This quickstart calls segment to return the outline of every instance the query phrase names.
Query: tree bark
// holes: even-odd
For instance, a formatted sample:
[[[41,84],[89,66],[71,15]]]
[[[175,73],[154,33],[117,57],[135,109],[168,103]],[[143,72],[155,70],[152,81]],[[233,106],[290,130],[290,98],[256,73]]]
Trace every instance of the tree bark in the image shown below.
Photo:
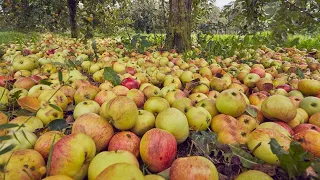
[[[191,18],[192,4],[192,0],[171,0],[169,1],[170,5],[169,20],[168,19],[167,33],[165,43],[165,49],[170,50],[170,49],[174,49],[178,51],[179,52],[183,52],[191,49]]]
[[[73,38],[77,38],[79,33],[78,28],[78,26],[76,20],[76,16],[77,4],[77,0],[68,0],[69,17],[69,19],[71,27],[71,37]]]

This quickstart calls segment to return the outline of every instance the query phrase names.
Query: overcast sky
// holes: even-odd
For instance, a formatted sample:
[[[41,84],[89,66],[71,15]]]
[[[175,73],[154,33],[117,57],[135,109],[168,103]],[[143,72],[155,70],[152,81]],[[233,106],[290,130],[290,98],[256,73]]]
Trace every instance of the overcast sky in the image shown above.
[[[234,1],[232,0],[216,0],[216,5],[221,8],[225,5],[229,4],[231,1]]]

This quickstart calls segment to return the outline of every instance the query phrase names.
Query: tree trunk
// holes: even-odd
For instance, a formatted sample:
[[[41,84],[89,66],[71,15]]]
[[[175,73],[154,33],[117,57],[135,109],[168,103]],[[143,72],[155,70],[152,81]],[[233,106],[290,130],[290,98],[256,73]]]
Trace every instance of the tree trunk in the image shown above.
[[[192,4],[192,0],[170,0],[169,2],[170,4],[169,21],[168,20],[167,33],[165,43],[165,49],[169,50],[171,49],[175,49],[179,52],[183,52],[191,49],[191,18]]]
[[[71,37],[73,38],[77,38],[78,36],[78,28],[76,20],[76,16],[77,4],[77,0],[68,0],[69,17],[69,19],[71,27]]]

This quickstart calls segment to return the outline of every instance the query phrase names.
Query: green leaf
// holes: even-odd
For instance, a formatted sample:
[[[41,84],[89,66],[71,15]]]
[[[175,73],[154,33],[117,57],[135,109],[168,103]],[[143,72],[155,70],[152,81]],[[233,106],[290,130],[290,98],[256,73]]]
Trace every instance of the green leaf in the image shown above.
[[[24,137],[29,143],[31,145],[32,145],[28,138],[27,137],[24,131],[22,130],[21,130]]]
[[[301,68],[298,68],[298,76],[300,79],[304,79],[305,77],[303,72]]]
[[[16,140],[21,144],[20,140],[18,139],[15,132],[13,132],[13,135]]]
[[[47,168],[46,177],[50,176],[49,175],[50,170],[51,166],[52,157],[54,142],[55,142],[56,134],[55,134],[51,144],[49,154],[47,163],[47,167],[45,168]]]
[[[55,130],[60,131],[68,127],[69,127],[69,125],[66,121],[65,119],[58,119],[51,121],[47,126],[50,131],[54,131]]]
[[[10,145],[5,148],[1,150],[0,151],[0,155],[4,154],[14,149],[16,146],[15,144],[12,144]]]
[[[15,92],[12,96],[12,98],[16,100],[19,99],[22,92],[22,90],[19,90]]]
[[[58,106],[54,104],[49,104],[49,106],[50,106],[54,109],[60,112],[62,112],[61,108]]]
[[[320,162],[314,162],[313,164],[312,162],[312,167],[317,174],[320,174]]]
[[[58,73],[58,78],[61,85],[63,82],[63,76],[61,70],[59,70]]]
[[[48,85],[49,86],[53,84],[54,83],[49,82],[45,80],[40,80],[39,83],[40,84]]]
[[[4,136],[0,136],[0,142],[3,141],[8,140],[12,138],[10,135],[6,135]]]
[[[303,175],[306,169],[310,166],[312,162],[311,161],[312,155],[308,152],[304,150],[300,143],[293,141],[290,143],[290,147],[288,151],[285,151],[280,145],[274,138],[271,138],[270,145],[272,152],[277,156],[279,160],[280,166],[283,169],[288,173],[289,177],[289,179],[295,179],[295,177]]]
[[[167,169],[156,174],[162,176],[164,179],[169,180],[169,178],[170,168]]]
[[[235,156],[239,157],[240,160],[243,166],[247,168],[251,168],[253,165],[258,164],[262,164],[265,162],[253,156],[249,153],[244,150],[240,147],[232,145],[229,145],[230,148],[232,152]]]
[[[110,81],[111,81],[111,83],[115,86],[120,85],[121,83],[120,77],[117,74],[111,67],[105,67],[104,70],[104,79]]]
[[[0,130],[14,128],[19,126],[19,124],[11,124],[7,123],[7,124],[0,125]]]
[[[246,105],[246,111],[251,117],[256,118],[258,114],[256,109],[249,105]]]
[[[69,67],[74,68],[76,68],[76,66],[74,62],[72,60],[68,59],[68,62],[67,60]]]

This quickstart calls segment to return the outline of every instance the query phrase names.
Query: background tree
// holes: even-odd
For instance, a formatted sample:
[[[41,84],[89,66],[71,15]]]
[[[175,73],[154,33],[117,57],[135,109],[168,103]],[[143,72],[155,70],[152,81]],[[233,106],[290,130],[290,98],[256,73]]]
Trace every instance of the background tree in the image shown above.
[[[192,18],[191,16],[192,10],[192,1],[190,0],[171,0],[169,1],[170,7],[169,18],[168,22],[166,38],[165,43],[165,48],[168,49],[175,49],[179,52],[183,52],[187,50],[191,49],[191,34],[192,26],[191,22]]]
[[[77,10],[77,6],[79,2],[78,0],[67,0],[68,7],[69,11],[69,19],[70,23],[71,37],[73,38],[77,38],[78,36],[78,27],[76,19]]]

